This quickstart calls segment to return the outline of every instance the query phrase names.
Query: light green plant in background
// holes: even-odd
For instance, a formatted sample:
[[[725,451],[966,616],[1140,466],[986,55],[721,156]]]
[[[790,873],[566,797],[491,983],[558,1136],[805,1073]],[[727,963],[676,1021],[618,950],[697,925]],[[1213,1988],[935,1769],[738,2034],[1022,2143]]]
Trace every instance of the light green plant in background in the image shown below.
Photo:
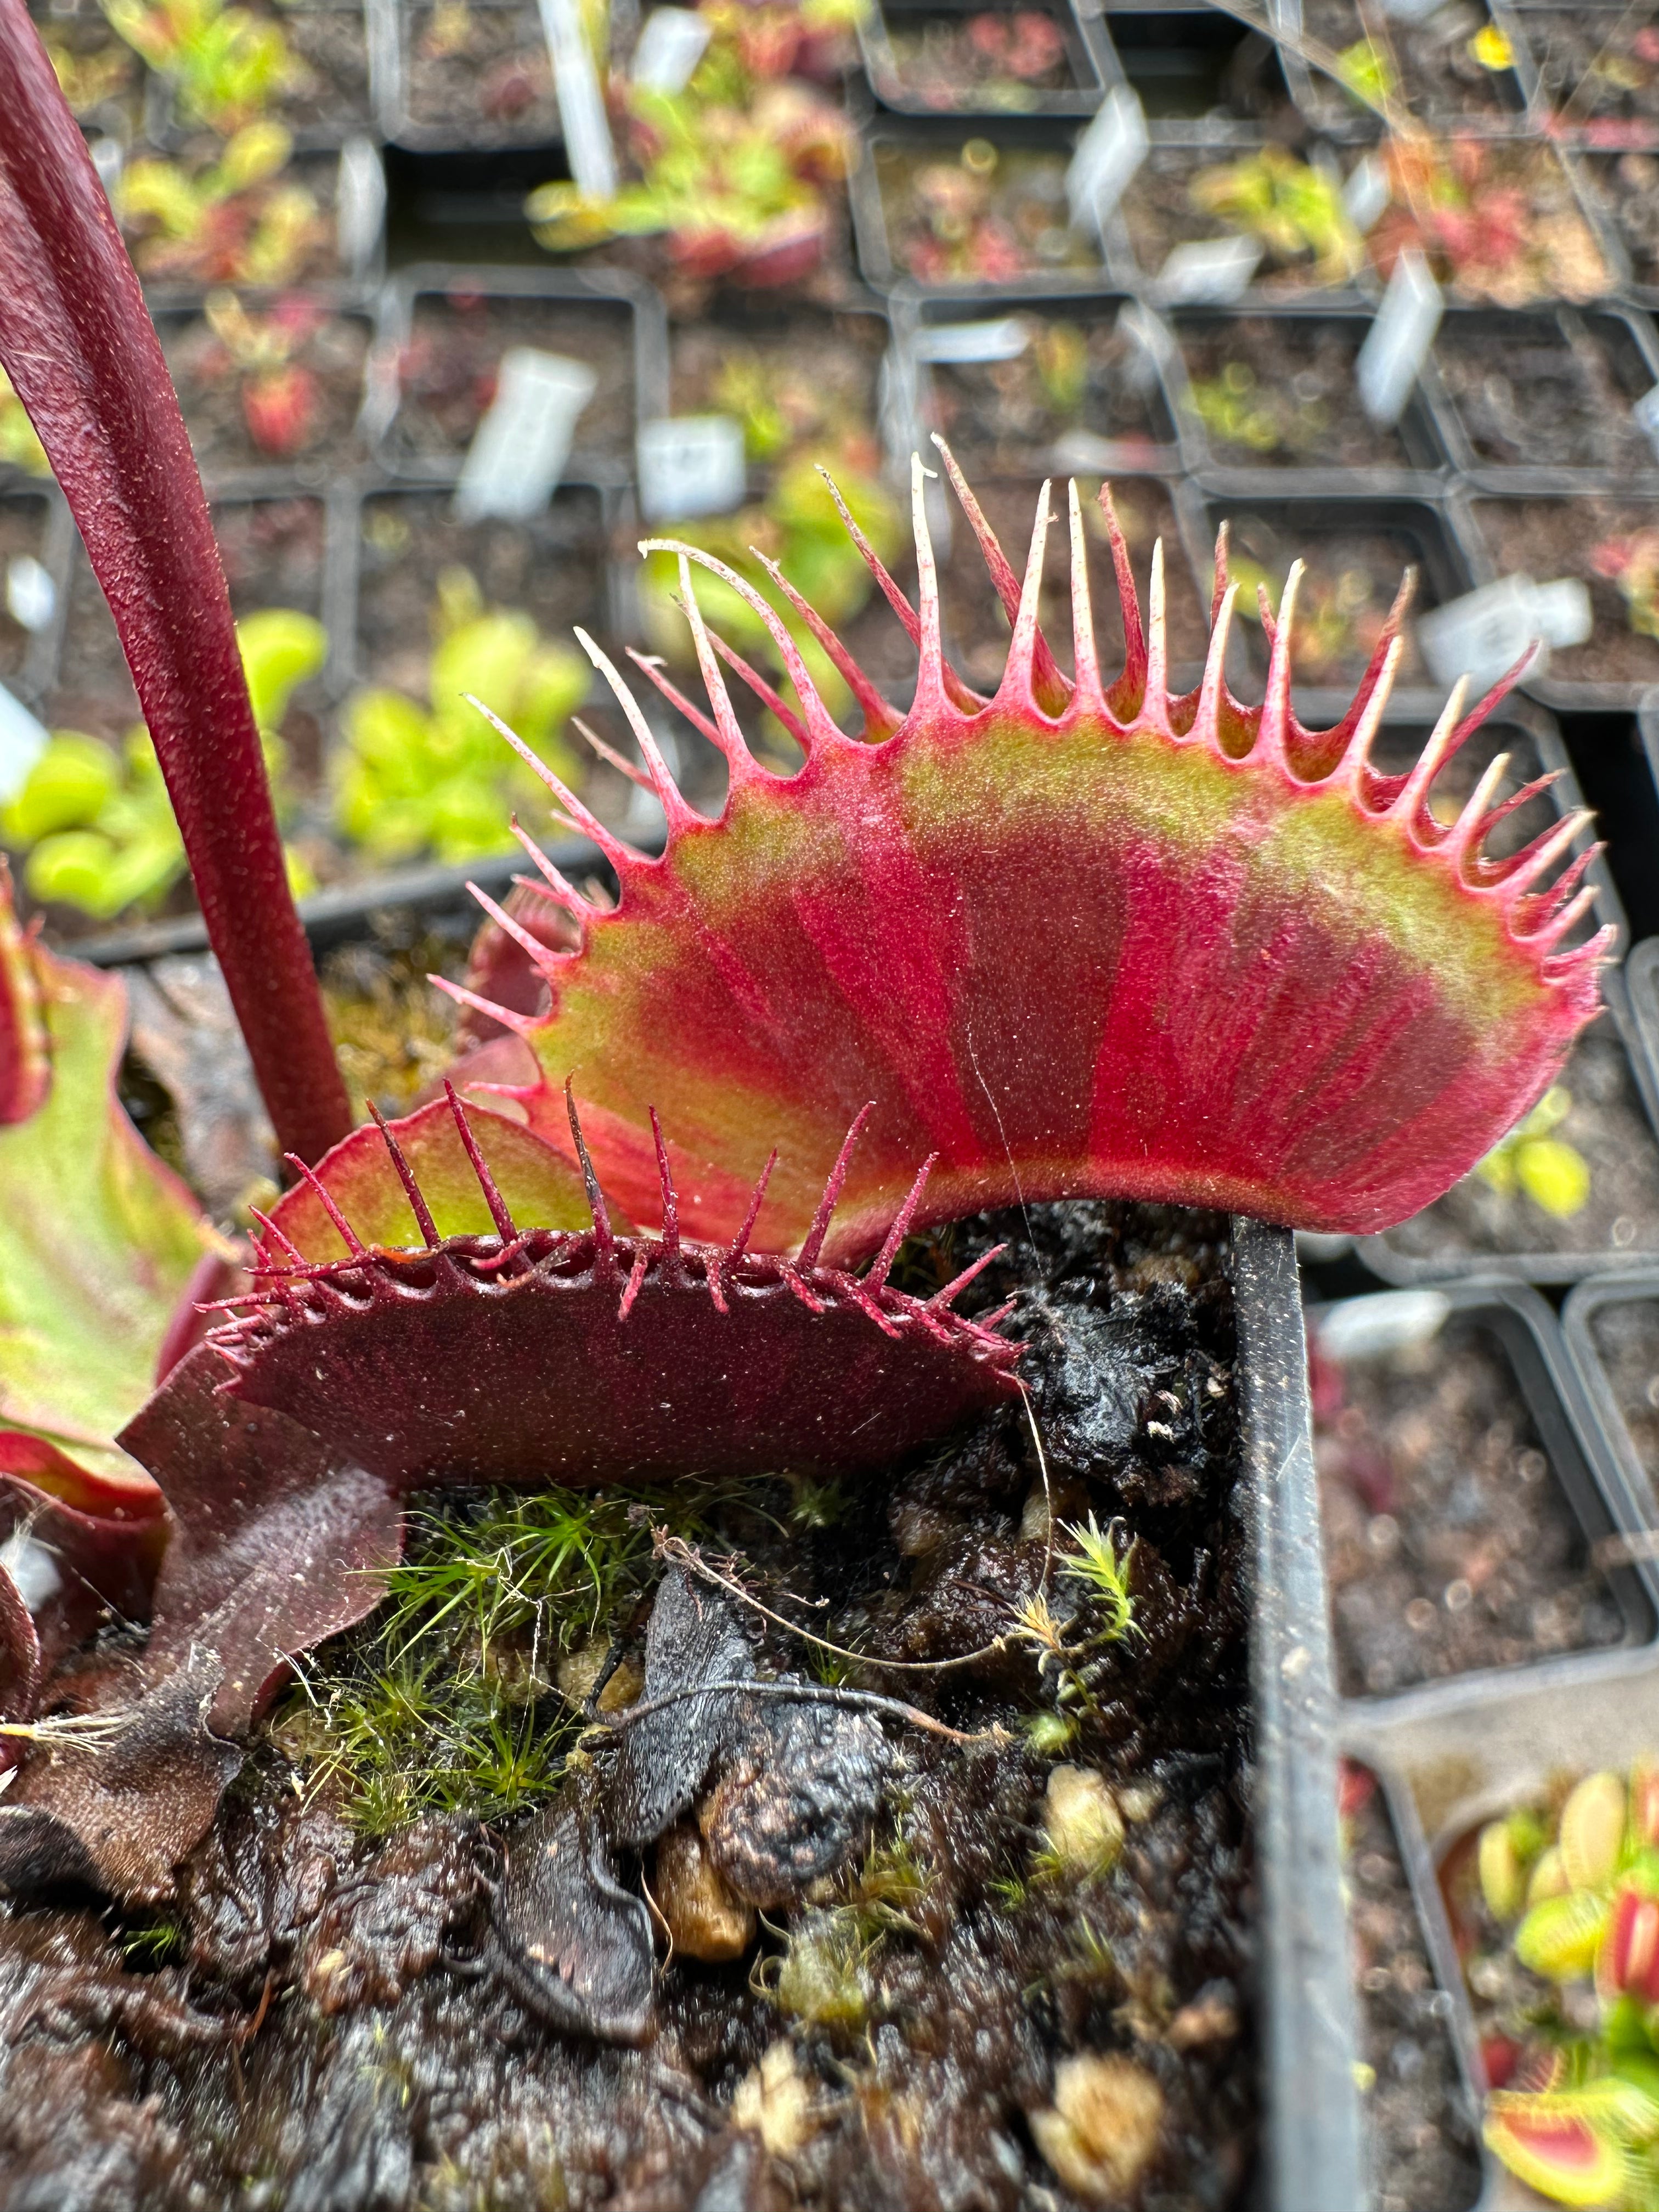
[[[343,721],[345,747],[336,784],[334,814],[339,832],[381,862],[398,861],[429,852],[448,865],[514,848],[507,820],[514,804],[546,803],[545,789],[506,746],[465,695],[484,701],[556,773],[571,781],[577,769],[563,738],[567,724],[589,693],[591,670],[576,649],[544,640],[531,617],[522,611],[487,607],[471,572],[458,566],[439,579],[426,704],[384,687],[360,691],[347,704]]]
[[[295,70],[281,24],[220,0],[103,0],[104,12],[112,28],[155,71],[175,86],[183,119],[227,134],[258,117],[289,85]]]
[[[1344,204],[1340,181],[1271,144],[1237,161],[1200,170],[1193,179],[1188,192],[1195,208],[1220,218],[1238,232],[1258,240],[1267,255],[1279,264],[1293,264],[1310,259],[1316,281],[1332,285],[1349,281],[1364,264],[1364,242]]]
[[[1562,1085],[1553,1086],[1531,1112],[1473,1170],[1502,1197],[1523,1194],[1545,1212],[1558,1218],[1569,1218],[1581,1212],[1590,1196],[1591,1174],[1588,1163],[1573,1146],[1553,1133],[1571,1112],[1571,1093]]]
[[[131,908],[152,908],[185,872],[184,849],[152,744],[142,723],[131,731],[119,750],[78,732],[57,731],[18,793],[0,812],[0,839],[27,855],[23,879],[37,900],[73,907],[98,920],[108,920]],[[272,609],[250,615],[237,628],[251,696],[274,787],[282,803],[286,755],[279,733],[295,689],[321,670],[327,654],[326,632],[314,618],[293,610]]]
[[[295,281],[321,235],[322,216],[316,197],[302,185],[278,181],[294,151],[291,133],[272,120],[248,123],[224,144],[216,161],[194,165],[145,156],[129,162],[115,186],[113,201],[142,276],[276,286]]]

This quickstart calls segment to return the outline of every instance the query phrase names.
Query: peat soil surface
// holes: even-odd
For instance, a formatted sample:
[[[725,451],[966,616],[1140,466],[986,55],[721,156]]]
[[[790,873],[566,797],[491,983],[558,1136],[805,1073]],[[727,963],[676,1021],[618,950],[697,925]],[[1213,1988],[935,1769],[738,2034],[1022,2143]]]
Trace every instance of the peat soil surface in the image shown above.
[[[263,2206],[295,2212],[532,2208],[1040,2207],[1132,2202],[1152,2212],[1223,2212],[1247,2197],[1255,2143],[1245,1628],[1248,1571],[1223,1222],[1168,1210],[1073,1204],[972,1223],[906,1248],[904,1286],[922,1292],[1007,1237],[973,1293],[981,1312],[1011,1297],[1030,1394],[918,1463],[830,1490],[784,1481],[706,1492],[673,1564],[651,1561],[651,1502],[635,1508],[643,1570],[598,1621],[583,1618],[586,1674],[519,1647],[495,1660],[526,1685],[517,1742],[556,1747],[525,1812],[452,1808],[376,1820],[345,1754],[289,1697],[162,1911],[134,1917],[82,1894],[15,1900],[0,1923],[0,2172],[8,2212]],[[1091,1515],[1127,1551],[1131,1630],[1102,1585],[1064,1569]],[[374,1620],[308,1662],[312,1685],[368,1678],[385,1658]],[[824,1697],[837,1683],[904,1700],[969,1739]],[[416,1546],[441,1547],[492,1500],[435,1500]],[[751,1600],[861,1656],[837,1661],[768,1621]],[[554,1684],[599,1698],[586,1732]],[[428,1723],[461,1700],[434,1680]]]
[[[1589,1544],[1539,1437],[1513,1366],[1496,1334],[1473,1317],[1454,1317],[1431,1341],[1389,1356],[1318,1364],[1316,1403],[1316,1441],[1340,1688],[1348,1697],[1388,1694],[1432,1680],[1620,1642],[1625,1628],[1612,1586],[1590,1559]]]

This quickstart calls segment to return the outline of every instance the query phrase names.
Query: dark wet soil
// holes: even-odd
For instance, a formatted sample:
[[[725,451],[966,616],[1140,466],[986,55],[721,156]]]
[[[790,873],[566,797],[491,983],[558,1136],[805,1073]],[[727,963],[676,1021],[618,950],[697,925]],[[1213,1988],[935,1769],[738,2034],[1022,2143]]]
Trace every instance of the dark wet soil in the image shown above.
[[[1354,365],[1367,328],[1364,324],[1249,317],[1181,325],[1177,337],[1196,409],[1213,459],[1231,467],[1406,468],[1419,465],[1397,429],[1380,429],[1364,413],[1354,383]]]
[[[1650,1482],[1659,1487],[1659,1305],[1646,1298],[1597,1307],[1589,1320],[1590,1334],[1638,1459]]]
[[[1440,562],[1425,559],[1425,542],[1413,530],[1334,529],[1322,521],[1316,506],[1307,505],[1287,515],[1264,515],[1231,506],[1212,510],[1214,521],[1224,514],[1230,527],[1230,574],[1241,581],[1234,622],[1252,681],[1259,685],[1266,676],[1269,650],[1255,611],[1257,581],[1266,579],[1270,604],[1276,611],[1291,561],[1301,556],[1308,564],[1297,599],[1292,642],[1293,678],[1300,684],[1351,688],[1364,675],[1407,568],[1419,571],[1412,609],[1422,612],[1438,603],[1432,571]],[[1426,680],[1410,618],[1404,625],[1396,683],[1402,685]],[[1425,532],[1438,530],[1433,516],[1420,509]]]
[[[599,498],[586,490],[566,489],[556,493],[544,520],[533,526],[499,520],[470,524],[455,520],[447,493],[380,494],[365,501],[361,513],[356,674],[361,680],[392,686],[419,700],[426,699],[438,579],[457,564],[471,570],[488,605],[531,614],[544,638],[566,645],[574,623],[601,633],[605,628],[605,560],[608,550]]]
[[[7,572],[12,561],[26,558],[45,563],[50,508],[46,496],[24,494],[0,499],[0,680],[15,688],[31,660],[40,657],[39,635],[16,622],[7,607],[4,586]]]
[[[1433,349],[1436,367],[1477,463],[1501,467],[1597,467],[1633,475],[1651,472],[1656,465],[1654,446],[1630,416],[1631,404],[1651,386],[1653,377],[1629,328],[1614,319],[1562,311],[1554,315],[1453,316],[1443,320]]]
[[[1009,1216],[908,1248],[908,1279],[921,1289],[1004,1235],[1014,1244],[982,1281],[987,1302],[1013,1293],[1055,1513],[1127,1522],[1137,1632],[1127,1644],[1101,1641],[1097,1604],[1063,1574],[1048,1584],[1058,1632],[1086,1657],[1069,1741],[1056,1743],[1053,1692],[1018,1638],[943,1675],[884,1674],[882,1661],[969,1658],[1042,1593],[1047,1519],[1042,1477],[1024,1407],[1000,1413],[921,1466],[826,1494],[779,1484],[706,1501],[703,1551],[739,1550],[748,1589],[865,1657],[834,1672],[897,1693],[973,1735],[998,1722],[1015,1736],[963,1745],[892,1724],[877,1808],[846,1820],[839,1862],[801,1888],[773,1873],[763,1923],[724,1965],[659,1954],[641,2048],[600,2045],[570,2025],[570,1993],[606,1965],[590,1948],[549,2017],[523,1947],[525,1911],[557,1890],[492,1884],[580,1819],[649,1835],[625,1772],[629,1737],[592,1735],[541,1812],[490,1828],[466,1812],[431,1812],[371,1836],[348,1780],[289,1765],[285,1729],[263,1742],[165,1911],[128,1920],[67,1896],[15,1907],[0,1925],[0,2152],[12,2206],[262,2203],[295,2208],[569,2208],[1079,2206],[1036,2146],[1054,2141],[1055,2065],[1073,2053],[1157,2117],[1139,2177],[1144,2201],[1176,2212],[1224,2212],[1249,2192],[1256,2061],[1249,2044],[1248,1833],[1240,1792],[1247,1693],[1231,1322],[1218,1221],[1149,1209],[1074,1206]],[[1060,1849],[1046,1818],[1056,1753],[1104,1779],[1125,1830],[1117,1865]],[[682,1911],[666,1850],[617,1846],[594,1944],[638,1922],[642,1887]],[[757,1617],[721,1663],[800,1667],[801,1646]],[[644,1609],[630,1587],[617,1616],[597,1624],[637,1684]],[[322,1682],[375,1662],[373,1624],[315,1662]],[[1093,2201],[1118,2201],[1074,2150],[1061,2164]],[[705,1809],[704,1834],[730,1838],[729,1777]]]
[[[501,355],[510,347],[526,347],[579,361],[594,371],[597,388],[574,425],[575,450],[624,458],[630,453],[636,418],[633,313],[627,304],[593,299],[514,296],[459,290],[417,295],[410,336],[398,362],[399,404],[385,443],[392,462],[459,462],[495,397]]]
[[[1057,275],[1070,279],[1101,268],[1101,255],[1093,237],[1070,227],[1065,187],[1066,156],[1018,148],[999,149],[988,139],[970,139],[959,156],[948,149],[877,143],[872,154],[895,270],[927,286],[998,283]]]
[[[464,0],[460,6],[416,7],[403,16],[404,108],[416,142],[447,147],[489,149],[550,143],[559,137],[558,111],[539,9],[509,0]]]
[[[1572,1105],[1553,1135],[1577,1150],[1591,1170],[1589,1197],[1580,1211],[1565,1218],[1546,1212],[1519,1191],[1505,1195],[1477,1176],[1467,1176],[1440,1200],[1385,1236],[1389,1249],[1413,1261],[1447,1261],[1527,1253],[1590,1261],[1624,1260],[1659,1250],[1659,1146],[1646,1119],[1627,1055],[1605,1014],[1577,1042],[1559,1081]]]
[[[1066,471],[1092,465],[1128,468],[1155,465],[1159,451],[1173,445],[1174,432],[1152,356],[1112,314],[1095,319],[1026,311],[1021,318],[1030,333],[1026,349],[1012,360],[984,363],[937,363],[930,368],[935,421],[973,481],[983,475]],[[1096,456],[1093,448],[1102,443],[1112,449]]]
[[[298,334],[283,367],[303,372],[310,400],[295,442],[274,452],[257,442],[250,430],[246,403],[252,390],[257,408],[260,371],[242,369],[202,315],[158,317],[165,359],[180,402],[198,464],[207,477],[238,471],[296,465],[314,482],[320,472],[346,471],[359,459],[355,428],[364,398],[363,379],[372,332],[368,318],[324,313],[310,329],[311,314],[298,297],[270,307],[252,302],[248,312],[258,324],[298,325]]]
[[[1648,685],[1659,679],[1659,501],[1626,501],[1605,494],[1589,493],[1573,499],[1475,502],[1474,515],[1499,574],[1528,574],[1544,582],[1540,567],[1547,568],[1548,578],[1577,577],[1589,589],[1594,621],[1593,635],[1584,645],[1552,650],[1548,680],[1565,684]]]
[[[1453,1315],[1430,1340],[1393,1352],[1337,1363],[1322,1358],[1316,1370],[1316,1443],[1340,1692],[1350,1697],[1385,1695],[1425,1682],[1566,1651],[1617,1644],[1626,1628],[1611,1587],[1590,1562],[1587,1541],[1544,1449],[1509,1353],[1496,1332],[1474,1316]]]
[[[1472,41],[1491,27],[1488,11],[1475,0],[1455,0],[1410,23],[1391,21],[1385,9],[1372,0],[1301,0],[1306,34],[1342,54],[1366,38],[1378,49],[1397,89],[1396,96],[1419,121],[1432,124],[1518,117],[1525,107],[1524,94],[1511,68],[1491,68],[1473,48]],[[1316,76],[1315,83],[1322,96],[1320,112],[1356,118],[1365,112],[1357,101],[1340,106],[1330,80]]]
[[[1165,607],[1173,689],[1198,679],[1207,641],[1206,613],[1187,567],[1173,505],[1164,486],[1152,480],[1117,477],[1111,483],[1114,502],[1131,555],[1144,625],[1147,612],[1151,561],[1154,543],[1162,538],[1165,568]],[[953,517],[951,552],[940,569],[940,586],[945,641],[961,672],[977,688],[994,690],[1002,677],[1011,629],[994,592],[976,540],[959,514]],[[1104,679],[1109,684],[1122,667],[1123,628],[1103,524],[1095,499],[1096,482],[1079,479],[1090,546],[1095,630]],[[975,492],[1017,575],[1024,572],[1040,486],[1037,480],[975,482]],[[1068,528],[1062,511],[1051,523],[1046,549],[1040,619],[1057,662],[1069,673],[1073,664]]]
[[[1464,2212],[1480,2195],[1481,2176],[1476,2120],[1458,2067],[1449,1996],[1437,1986],[1385,1800],[1370,1771],[1345,1762],[1342,1782],[1346,1869],[1363,2061],[1368,2075],[1363,2106],[1373,2212]]]

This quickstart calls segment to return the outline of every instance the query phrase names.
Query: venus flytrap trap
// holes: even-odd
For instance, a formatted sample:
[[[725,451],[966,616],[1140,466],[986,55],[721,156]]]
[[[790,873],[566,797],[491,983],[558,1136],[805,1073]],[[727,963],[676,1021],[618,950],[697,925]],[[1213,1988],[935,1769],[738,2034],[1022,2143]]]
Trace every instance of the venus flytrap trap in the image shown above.
[[[1626,1774],[1606,1770],[1582,1779],[1555,1809],[1523,1806],[1487,1824],[1479,1835],[1474,1863],[1481,1925],[1468,1931],[1476,1953],[1468,1971],[1476,1990],[1502,1992],[1481,2023],[1492,2091],[1486,2100],[1486,2141],[1502,2162],[1550,2202],[1603,2212],[1649,2212],[1659,2198],[1659,1768],[1641,1759]],[[1505,1948],[1527,1975],[1516,1982],[1501,1963]]]

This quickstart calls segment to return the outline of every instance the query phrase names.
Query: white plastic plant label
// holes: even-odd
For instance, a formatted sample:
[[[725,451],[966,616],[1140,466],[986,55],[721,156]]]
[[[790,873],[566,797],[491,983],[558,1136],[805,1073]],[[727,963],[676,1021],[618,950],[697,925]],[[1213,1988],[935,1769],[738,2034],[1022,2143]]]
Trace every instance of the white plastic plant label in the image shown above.
[[[18,555],[8,563],[5,578],[4,599],[7,611],[19,626],[33,635],[48,629],[57,608],[58,592],[48,569],[31,555]]]
[[[641,507],[647,522],[662,522],[732,512],[742,505],[746,492],[746,470],[743,426],[735,417],[711,415],[661,419],[641,425],[638,437],[638,471]]]
[[[596,374],[586,364],[531,348],[516,346],[501,355],[495,396],[476,431],[458,482],[453,503],[457,518],[470,522],[489,517],[526,521],[543,511],[560,479],[569,454],[576,422],[596,388]]]
[[[1369,418],[1382,427],[1396,424],[1407,404],[1431,349],[1443,311],[1443,295],[1423,256],[1412,248],[1400,253],[1376,316],[1356,361],[1355,375],[1358,394]]]
[[[1589,643],[1594,632],[1594,614],[1589,587],[1580,578],[1563,578],[1534,586],[1534,611],[1539,636],[1547,647],[1564,649]]]
[[[1368,1295],[1340,1302],[1328,1308],[1318,1322],[1317,1340],[1321,1352],[1337,1361],[1382,1357],[1428,1342],[1438,1333],[1451,1312],[1450,1302],[1443,1292],[1432,1290],[1403,1290]]]
[[[572,176],[585,195],[606,201],[615,196],[618,185],[616,161],[603,95],[581,22],[578,0],[538,0],[544,33],[554,73],[556,94]]]
[[[1418,641],[1429,671],[1438,684],[1449,685],[1465,674],[1478,689],[1498,680],[1534,642],[1543,648],[1533,672],[1542,673],[1551,647],[1565,647],[1588,641],[1594,621],[1587,587],[1578,579],[1561,579],[1540,586],[1525,575],[1513,574],[1424,615],[1416,624]]]
[[[995,363],[1018,358],[1028,349],[1030,341],[1030,328],[1023,318],[1012,316],[975,322],[924,325],[915,332],[915,349],[918,359],[937,364],[963,365]]]
[[[1632,409],[1633,418],[1656,451],[1659,454],[1659,383],[1656,385],[1634,403]]]
[[[1358,232],[1363,236],[1369,233],[1389,204],[1392,191],[1386,167],[1376,154],[1368,154],[1355,166],[1342,189],[1343,207]]]
[[[1113,88],[1078,143],[1067,170],[1066,194],[1073,226],[1100,233],[1150,150],[1150,141],[1145,116],[1137,95],[1125,86]]]
[[[631,81],[641,87],[672,97],[683,92],[705,52],[712,33],[708,19],[691,9],[659,5],[647,16],[631,58]]]
[[[18,793],[49,741],[49,734],[42,724],[3,685],[0,685],[0,802],[8,801]]]
[[[1260,243],[1243,235],[1177,244],[1169,253],[1155,281],[1160,305],[1226,304],[1237,301],[1246,292],[1263,252]]]
[[[386,202],[385,175],[379,152],[368,137],[357,136],[348,139],[340,152],[337,167],[336,211],[337,248],[342,265],[353,274],[360,274],[368,267],[378,247]]]

